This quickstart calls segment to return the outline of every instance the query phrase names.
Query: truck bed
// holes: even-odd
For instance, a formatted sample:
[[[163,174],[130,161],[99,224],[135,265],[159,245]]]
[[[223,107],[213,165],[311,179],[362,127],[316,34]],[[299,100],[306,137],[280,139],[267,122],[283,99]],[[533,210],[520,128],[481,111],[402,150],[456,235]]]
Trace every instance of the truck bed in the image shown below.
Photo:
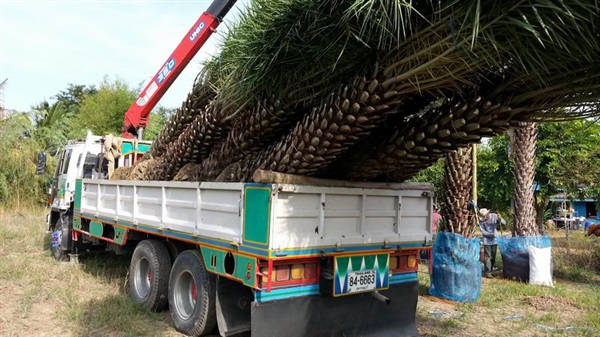
[[[75,201],[75,213],[83,218],[113,223],[118,226],[161,234],[191,241],[208,240],[219,245],[237,245],[272,256],[305,255],[321,254],[330,251],[352,251],[353,247],[377,246],[384,247],[419,245],[431,240],[431,217],[432,209],[431,186],[426,184],[400,184],[399,188],[374,188],[310,186],[287,184],[264,184],[244,183],[115,181],[85,179],[77,181],[78,197]]]

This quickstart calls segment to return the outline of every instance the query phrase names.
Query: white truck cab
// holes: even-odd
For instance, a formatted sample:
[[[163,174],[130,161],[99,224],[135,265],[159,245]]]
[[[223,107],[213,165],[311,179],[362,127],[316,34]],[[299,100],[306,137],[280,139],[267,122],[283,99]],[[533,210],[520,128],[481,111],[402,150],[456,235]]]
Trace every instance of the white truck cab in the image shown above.
[[[75,181],[78,178],[80,165],[82,170],[82,177],[89,178],[94,178],[93,170],[98,173],[96,166],[98,156],[102,151],[102,137],[89,135],[86,140],[70,140],[58,153],[57,164],[49,193],[51,200],[51,211],[68,210],[73,200]]]
[[[105,142],[110,136],[97,136],[88,132],[86,139],[69,140],[64,147],[57,152],[57,164],[49,191],[49,197],[50,211],[47,218],[49,230],[53,230],[61,212],[68,212],[73,202],[76,179],[86,178],[91,179],[107,179],[107,161],[103,159],[106,151]],[[115,159],[115,168],[132,166],[151,146],[151,141],[140,141],[132,139],[121,139],[118,155]]]

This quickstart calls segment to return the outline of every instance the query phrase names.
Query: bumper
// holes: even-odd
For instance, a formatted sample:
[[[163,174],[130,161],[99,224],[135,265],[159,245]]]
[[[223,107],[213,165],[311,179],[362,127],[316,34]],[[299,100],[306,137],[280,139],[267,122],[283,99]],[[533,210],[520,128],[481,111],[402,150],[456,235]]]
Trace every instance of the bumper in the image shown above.
[[[318,296],[311,296],[257,303],[253,302],[251,310],[252,324],[252,336],[271,337],[331,337],[336,336],[353,337],[394,337],[417,336],[415,315],[418,297],[418,280],[395,285],[391,285],[389,290],[379,292],[391,300],[388,305],[376,299],[371,293],[354,295],[337,298]]]

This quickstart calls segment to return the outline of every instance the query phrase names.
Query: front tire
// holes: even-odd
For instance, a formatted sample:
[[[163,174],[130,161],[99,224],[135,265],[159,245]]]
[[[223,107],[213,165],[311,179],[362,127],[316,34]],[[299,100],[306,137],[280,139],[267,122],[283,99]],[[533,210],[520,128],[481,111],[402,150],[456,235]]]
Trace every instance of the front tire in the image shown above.
[[[131,259],[128,278],[130,294],[133,301],[137,303],[142,304],[154,311],[160,311],[166,307],[168,299],[168,288],[169,274],[171,267],[171,262],[168,250],[161,241],[155,240],[144,240],[137,245]]]
[[[190,336],[204,336],[211,333],[216,325],[216,277],[207,271],[200,251],[194,250],[189,250],[181,253],[176,259],[170,274],[169,291],[169,307],[174,325],[176,330]]]
[[[51,247],[50,247],[52,256],[58,261],[67,261],[71,252],[69,248],[71,245],[71,232],[69,228],[69,218],[65,216],[61,216],[57,221],[54,230],[51,234]]]

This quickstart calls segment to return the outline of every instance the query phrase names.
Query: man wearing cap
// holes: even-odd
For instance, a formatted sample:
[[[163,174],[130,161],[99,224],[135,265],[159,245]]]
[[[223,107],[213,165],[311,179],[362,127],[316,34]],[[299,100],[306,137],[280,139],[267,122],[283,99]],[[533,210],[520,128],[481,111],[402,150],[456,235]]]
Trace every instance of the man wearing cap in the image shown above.
[[[497,250],[497,243],[496,239],[497,235],[497,228],[498,224],[505,225],[506,221],[499,215],[501,214],[491,213],[487,208],[481,208],[478,212],[480,229],[482,233],[483,238],[485,261],[485,277],[492,277],[491,273],[494,266]]]

